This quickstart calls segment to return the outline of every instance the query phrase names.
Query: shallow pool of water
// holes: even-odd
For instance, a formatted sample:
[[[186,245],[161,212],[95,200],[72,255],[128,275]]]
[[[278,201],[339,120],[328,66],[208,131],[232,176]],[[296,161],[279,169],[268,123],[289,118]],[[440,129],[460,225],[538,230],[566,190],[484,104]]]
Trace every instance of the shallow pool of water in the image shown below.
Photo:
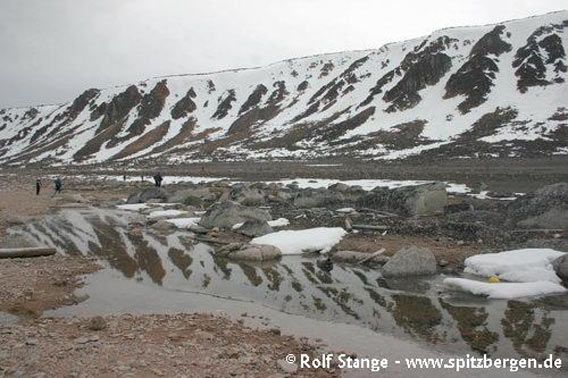
[[[89,283],[84,290],[91,298],[79,305],[58,310],[55,314],[88,314],[118,312],[222,311],[237,317],[242,311],[252,315],[262,314],[275,318],[283,314],[289,315],[287,322],[335,325],[339,335],[349,337],[345,327],[355,326],[371,335],[388,335],[417,342],[423,346],[450,353],[486,353],[495,357],[544,356],[550,353],[566,358],[568,354],[568,296],[551,296],[546,298],[503,301],[447,292],[441,285],[442,277],[389,280],[382,278],[378,270],[346,265],[335,265],[331,272],[324,272],[317,267],[315,257],[285,256],[278,262],[261,264],[239,263],[213,257],[211,247],[201,243],[193,244],[184,230],[165,235],[145,230],[137,232],[127,226],[132,213],[106,209],[67,209],[12,232],[31,238],[42,244],[56,247],[62,253],[95,256],[103,262],[105,269],[87,278]],[[301,330],[300,324],[290,324]]]

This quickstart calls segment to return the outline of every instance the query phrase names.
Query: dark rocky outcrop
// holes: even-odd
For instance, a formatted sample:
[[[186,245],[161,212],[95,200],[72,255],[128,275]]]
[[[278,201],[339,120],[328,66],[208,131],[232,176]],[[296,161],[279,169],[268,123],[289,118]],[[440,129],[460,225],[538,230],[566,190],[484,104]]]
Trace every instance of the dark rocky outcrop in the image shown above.
[[[106,107],[103,118],[97,130],[97,134],[110,127],[117,124],[120,124],[132,109],[140,103],[142,96],[135,85],[131,85],[123,92],[114,97]]]
[[[132,85],[112,99],[109,104],[104,106],[104,115],[96,131],[95,137],[91,139],[74,155],[74,159],[78,160],[82,160],[99,151],[102,145],[106,142],[110,140],[119,132],[125,121],[127,116],[132,109],[140,103],[142,96],[135,85]],[[93,112],[97,111],[96,109],[90,114],[93,118]]]
[[[472,128],[460,135],[459,140],[466,140],[470,141],[477,140],[484,137],[492,135],[500,128],[511,122],[516,118],[518,113],[515,109],[509,108],[497,108],[492,112],[484,115],[472,125]]]
[[[255,90],[243,105],[239,113],[239,117],[230,127],[228,133],[232,135],[238,134],[243,138],[247,138],[253,126],[258,126],[270,120],[278,115],[281,110],[279,105],[288,94],[284,81],[276,81],[273,85],[274,89],[264,104],[257,103],[257,105],[252,105],[257,100],[260,102],[261,97],[268,92],[265,86],[258,86]],[[243,108],[248,110],[243,112]]]
[[[437,84],[442,77],[448,72],[452,65],[452,59],[444,52],[455,40],[447,36],[442,36],[426,45],[427,40],[406,55],[398,68],[391,74],[389,73],[386,80],[380,79],[386,84],[395,74],[404,76],[394,86],[385,93],[382,100],[393,103],[387,107],[386,112],[392,112],[409,109],[415,106],[420,102],[421,98],[418,91],[430,86]]]
[[[456,73],[451,76],[446,85],[446,92],[443,98],[452,98],[458,95],[462,95],[467,98],[457,106],[461,113],[466,113],[485,102],[487,95],[490,91],[498,70],[496,59],[487,55],[498,56],[505,52],[509,52],[512,48],[510,44],[500,39],[506,27],[499,25],[491,31],[483,36],[473,47],[470,53],[469,58],[459,69]]]
[[[212,118],[215,118],[219,120],[224,118],[232,107],[232,103],[237,100],[236,99],[235,91],[232,89],[230,89],[225,96],[225,98],[219,97],[219,104],[216,110],[212,116]]]
[[[239,111],[239,115],[258,105],[265,94],[267,94],[268,90],[263,84],[259,84],[253,91],[249,96],[245,102],[244,102]]]
[[[189,114],[196,110],[197,106],[193,100],[196,96],[196,94],[192,87],[190,88],[184,97],[177,102],[174,106],[171,111],[171,115],[174,120],[179,119],[185,117]]]
[[[418,91],[430,86],[437,84],[442,77],[448,72],[452,65],[450,57],[443,53],[435,53],[437,54],[424,56],[410,66],[400,81],[391,89],[387,91],[383,97],[384,101],[393,103],[387,108],[387,112],[393,112],[399,110],[405,110],[414,107],[420,102],[421,98]]]
[[[560,74],[568,72],[565,50],[560,36],[554,32],[561,32],[568,27],[568,19],[562,24],[557,24],[539,28],[527,39],[527,43],[522,47],[517,50],[512,66],[516,69],[515,74],[518,78],[517,85],[520,92],[523,93],[527,91],[529,87],[536,86],[546,86],[555,83],[563,83],[564,79]],[[547,72],[551,71],[549,77],[555,77],[552,81],[547,78]]]
[[[498,25],[493,29],[482,37],[479,40],[472,48],[470,53],[470,57],[477,56],[486,56],[490,54],[497,56],[499,56],[504,53],[511,51],[512,47],[508,42],[503,41],[502,36],[506,28],[504,25]]]

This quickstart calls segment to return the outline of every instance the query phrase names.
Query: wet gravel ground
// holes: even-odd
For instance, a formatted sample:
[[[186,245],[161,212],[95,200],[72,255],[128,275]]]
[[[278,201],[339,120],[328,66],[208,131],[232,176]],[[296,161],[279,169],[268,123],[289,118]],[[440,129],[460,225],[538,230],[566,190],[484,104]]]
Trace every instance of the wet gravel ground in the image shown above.
[[[46,318],[0,327],[0,376],[15,377],[116,377],[282,377],[292,375],[300,377],[332,377],[340,375],[335,369],[299,370],[297,365],[287,363],[284,358],[290,353],[297,355],[304,353],[314,356],[319,348],[306,340],[282,335],[278,329],[254,330],[243,325],[242,320],[232,321],[222,317],[200,314],[179,314],[134,316],[126,314],[114,316],[87,318],[54,319]]]

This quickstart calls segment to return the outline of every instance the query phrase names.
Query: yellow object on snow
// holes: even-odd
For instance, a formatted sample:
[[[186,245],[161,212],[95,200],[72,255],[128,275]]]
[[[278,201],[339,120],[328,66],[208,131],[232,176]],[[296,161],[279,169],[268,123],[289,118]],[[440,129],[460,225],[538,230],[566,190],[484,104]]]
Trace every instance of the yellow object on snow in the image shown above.
[[[489,283],[500,283],[500,279],[496,276],[492,276],[488,279]]]

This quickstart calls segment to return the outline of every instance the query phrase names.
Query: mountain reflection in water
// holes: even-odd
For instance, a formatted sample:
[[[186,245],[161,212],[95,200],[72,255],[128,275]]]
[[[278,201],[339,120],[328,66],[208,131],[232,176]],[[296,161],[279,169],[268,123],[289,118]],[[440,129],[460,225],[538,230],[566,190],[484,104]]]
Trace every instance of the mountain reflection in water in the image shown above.
[[[125,278],[137,280],[141,285],[151,285],[179,291],[188,291],[257,302],[277,310],[316,319],[360,325],[374,331],[391,334],[433,344],[442,350],[486,353],[493,356],[517,356],[546,357],[550,352],[566,359],[568,352],[568,295],[529,300],[491,301],[462,294],[445,293],[441,286],[441,278],[412,278],[400,280],[383,279],[378,270],[361,267],[336,264],[332,272],[325,272],[317,268],[314,257],[286,256],[277,262],[257,264],[233,262],[213,257],[211,247],[202,243],[194,244],[188,236],[188,232],[181,230],[165,235],[143,228],[137,229],[129,227],[129,221],[135,214],[115,210],[93,209],[68,209],[12,231],[43,244],[56,247],[62,254],[95,256],[111,269],[119,271]]]

